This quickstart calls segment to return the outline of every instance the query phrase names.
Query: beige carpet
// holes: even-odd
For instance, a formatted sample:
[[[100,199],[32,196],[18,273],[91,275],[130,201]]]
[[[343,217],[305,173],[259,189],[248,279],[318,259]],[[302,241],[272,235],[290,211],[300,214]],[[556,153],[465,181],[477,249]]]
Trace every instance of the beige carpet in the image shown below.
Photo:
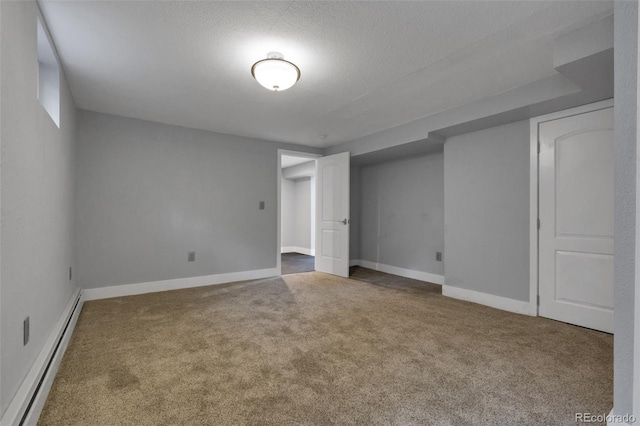
[[[608,413],[612,405],[612,336],[546,319],[522,316],[440,296],[431,286],[393,289],[393,275],[384,286],[312,272],[256,281],[96,301],[86,303],[40,419],[40,425],[318,425],[341,424],[380,425],[464,425],[468,424],[541,425],[574,424],[574,412]]]

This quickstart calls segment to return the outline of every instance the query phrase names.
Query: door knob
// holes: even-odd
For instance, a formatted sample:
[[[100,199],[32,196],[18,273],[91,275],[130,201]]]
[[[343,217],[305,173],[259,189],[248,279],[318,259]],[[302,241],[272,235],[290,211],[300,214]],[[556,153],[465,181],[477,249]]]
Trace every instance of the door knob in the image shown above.
[[[346,225],[350,223],[350,220],[345,218],[345,219],[341,221],[344,225]]]

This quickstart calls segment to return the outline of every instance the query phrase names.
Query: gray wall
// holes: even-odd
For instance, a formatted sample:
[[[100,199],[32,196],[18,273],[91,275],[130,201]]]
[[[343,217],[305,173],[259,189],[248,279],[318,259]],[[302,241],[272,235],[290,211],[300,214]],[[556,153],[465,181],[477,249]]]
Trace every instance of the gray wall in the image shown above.
[[[445,283],[452,286],[528,302],[529,293],[529,121],[521,121],[515,123],[449,138],[444,145],[445,215]]]
[[[297,247],[311,249],[311,177],[304,177],[295,180],[283,178],[281,195],[282,199],[281,216],[281,247]]]
[[[640,409],[640,395],[634,394],[633,381],[640,387],[640,372],[634,370],[634,358],[640,358],[638,334],[634,327],[638,327],[638,314],[634,305],[638,299],[637,255],[636,248],[638,237],[636,205],[640,189],[637,185],[638,161],[637,155],[638,105],[638,2],[615,2],[615,173],[614,244],[615,259],[614,272],[615,293],[614,300],[615,311],[614,334],[614,408],[615,414],[633,413],[633,405],[636,400],[635,410]],[[640,416],[640,412],[635,411],[636,417]]]
[[[282,177],[293,180],[303,177],[309,177],[315,175],[315,170],[316,164],[315,160],[310,160],[310,161],[292,166],[288,167],[282,169]]]
[[[0,416],[4,413],[60,316],[76,287],[74,280],[69,280],[68,268],[73,265],[73,226],[74,184],[75,106],[63,75],[61,75],[61,128],[57,127],[37,99],[37,71],[36,20],[39,13],[36,2],[0,2],[1,16],[1,130],[2,157],[1,184],[1,238],[0,297],[1,350]],[[30,342],[23,347],[22,322],[26,316],[30,316]]]
[[[303,178],[295,180],[295,246],[298,247],[309,249],[311,248],[311,178]]]
[[[295,183],[293,180],[282,178],[281,182],[281,247],[290,247],[295,245]]]
[[[402,268],[442,275],[444,271],[442,262],[436,261],[436,251],[443,251],[444,243],[444,188],[443,153],[436,154],[375,165],[362,168],[360,176],[360,259]]]
[[[314,151],[305,147],[280,144],[89,112],[82,110],[79,114],[77,159],[78,171],[76,221],[78,264],[77,281],[85,288],[134,283],[271,268],[275,268],[279,250],[277,246],[277,149]],[[187,251],[196,251],[196,262],[187,262]],[[259,210],[259,201],[266,201],[266,210]]]

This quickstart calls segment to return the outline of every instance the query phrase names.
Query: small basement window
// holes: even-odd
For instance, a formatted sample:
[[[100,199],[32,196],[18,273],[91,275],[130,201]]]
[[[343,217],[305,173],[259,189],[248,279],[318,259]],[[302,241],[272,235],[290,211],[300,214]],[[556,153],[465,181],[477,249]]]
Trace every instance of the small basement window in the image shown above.
[[[60,68],[51,42],[48,37],[44,26],[39,17],[37,23],[37,45],[38,67],[38,88],[37,95],[40,102],[53,120],[58,128],[60,127]]]

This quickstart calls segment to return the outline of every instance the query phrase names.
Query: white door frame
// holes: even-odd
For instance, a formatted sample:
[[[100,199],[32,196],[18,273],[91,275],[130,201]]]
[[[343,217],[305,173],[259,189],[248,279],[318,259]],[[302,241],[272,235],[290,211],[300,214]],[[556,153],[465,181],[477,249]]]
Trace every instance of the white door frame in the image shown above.
[[[323,155],[303,152],[279,149],[277,151],[277,251],[276,249],[277,257],[276,267],[279,275],[281,275],[281,197],[282,171],[281,164],[281,157],[284,155],[305,158],[312,160],[322,157]],[[315,227],[315,223],[312,223],[312,227]]]
[[[539,235],[538,228],[539,208],[538,204],[539,200],[539,125],[545,122],[613,107],[614,103],[613,98],[602,101],[541,116],[530,119],[530,222],[529,226],[530,232],[530,294],[529,299],[530,311],[530,315],[538,316],[539,274]]]

